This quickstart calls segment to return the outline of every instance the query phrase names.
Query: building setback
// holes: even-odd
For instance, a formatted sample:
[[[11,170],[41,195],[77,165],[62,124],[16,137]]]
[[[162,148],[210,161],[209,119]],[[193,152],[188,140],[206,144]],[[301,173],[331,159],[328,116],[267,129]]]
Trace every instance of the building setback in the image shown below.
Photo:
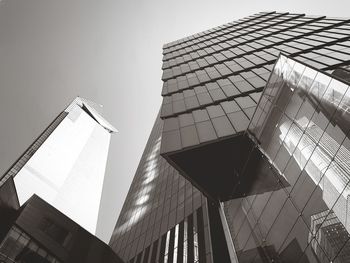
[[[348,199],[350,144],[348,137],[350,96],[348,89],[350,54],[350,19],[275,12],[263,12],[163,45],[163,103],[123,207],[109,245],[127,262],[341,262],[348,257],[349,238]]]

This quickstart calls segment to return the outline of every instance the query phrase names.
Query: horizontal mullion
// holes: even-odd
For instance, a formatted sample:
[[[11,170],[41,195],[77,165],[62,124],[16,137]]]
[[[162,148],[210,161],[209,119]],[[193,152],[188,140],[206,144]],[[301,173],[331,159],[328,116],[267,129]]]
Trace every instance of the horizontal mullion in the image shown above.
[[[285,17],[283,16],[288,15],[288,13],[284,13],[280,14],[276,14],[273,18],[266,18],[265,20],[259,21],[256,22],[242,27],[232,31],[229,33],[233,33],[250,27],[261,23],[263,22],[267,22],[271,20],[273,20],[280,17]],[[188,47],[202,43],[209,40],[214,39],[218,37],[226,35],[228,33],[221,33],[221,34],[211,37],[213,38],[207,39],[202,41],[188,46]],[[176,56],[174,56],[165,60],[163,57],[163,61],[164,61],[188,54],[197,50],[192,50],[194,51],[184,53],[180,55]],[[184,48],[180,48],[177,50],[175,50],[171,52],[165,53],[164,55],[177,51]],[[209,47],[216,44],[217,43],[214,43],[207,46],[208,47]],[[287,20],[295,18],[296,17],[290,17],[292,18],[288,18]],[[227,41],[233,38],[235,37],[230,37],[232,38],[228,38]],[[281,23],[280,20],[279,22],[275,22],[277,23]],[[265,26],[268,27],[272,25],[270,25]],[[302,16],[304,15],[300,15],[298,16]],[[197,49],[198,50],[201,48]]]
[[[241,45],[255,41],[269,36],[273,36],[274,34],[295,28],[316,21],[316,20],[310,20],[305,22],[301,22],[300,24],[289,26],[290,27],[284,29],[280,29],[277,31],[269,33],[265,35],[261,35],[261,36],[232,46],[225,48],[219,51],[216,51],[212,53],[197,57],[196,60],[201,58],[205,58],[206,56],[210,56],[214,54],[217,54],[230,49],[233,48],[238,47]],[[253,33],[256,33],[263,29],[272,27],[270,26],[272,25],[267,25],[263,27],[240,35],[240,37]],[[164,69],[169,69],[173,67],[188,63],[189,62],[182,62],[184,63],[179,63],[174,65],[174,66],[163,68]],[[286,22],[291,20],[284,20],[286,21],[276,23],[275,25],[282,24]],[[228,38],[225,42],[232,40],[233,40],[238,37],[231,37],[233,38]],[[178,56],[176,57],[180,57],[187,54],[190,54],[191,52]],[[321,17],[317,19],[317,20],[322,19]],[[214,46],[212,45],[211,45],[207,47]],[[168,61],[163,61],[166,62]]]
[[[230,23],[226,24],[228,25],[225,29],[231,28],[235,26],[243,24],[247,22],[252,21],[258,18],[259,18],[276,13],[277,12],[273,11],[271,12],[254,14],[251,19],[243,21],[238,23],[232,24],[230,26]],[[168,49],[177,45],[180,45],[188,42],[193,41],[201,37],[207,36],[216,32],[217,30],[213,31],[208,32],[210,30],[207,30],[200,33],[194,34],[196,35],[200,34],[204,32],[207,32],[207,33],[205,33],[194,38],[188,39],[182,42],[174,44],[174,45],[166,47],[166,49]],[[164,53],[164,50],[163,53],[164,54],[173,52],[175,50],[172,51]],[[222,30],[223,29],[218,29],[218,30]],[[189,36],[190,37],[194,35]],[[179,41],[178,39],[177,41]]]

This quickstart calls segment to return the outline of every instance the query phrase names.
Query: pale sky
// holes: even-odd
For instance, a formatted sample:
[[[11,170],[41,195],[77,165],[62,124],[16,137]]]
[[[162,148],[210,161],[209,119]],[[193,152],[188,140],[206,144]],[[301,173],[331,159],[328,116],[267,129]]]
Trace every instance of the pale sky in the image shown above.
[[[271,0],[251,0],[239,1],[217,0],[213,1],[201,0],[27,0],[1,0],[0,6],[0,174],[4,173],[19,156],[61,111],[78,95],[104,105],[104,117],[118,129],[119,133],[113,135],[108,161],[103,209],[113,210],[116,215],[105,222],[103,231],[108,233],[114,226],[128,190],[161,103],[161,74],[162,44],[262,11],[275,10],[338,17],[349,17],[349,0],[295,0],[291,1]]]

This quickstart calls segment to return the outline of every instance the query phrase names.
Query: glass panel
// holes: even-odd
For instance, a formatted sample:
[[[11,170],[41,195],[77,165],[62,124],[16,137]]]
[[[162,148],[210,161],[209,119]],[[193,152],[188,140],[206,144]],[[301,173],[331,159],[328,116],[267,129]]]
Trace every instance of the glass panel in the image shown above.
[[[282,189],[280,190],[274,191],[266,206],[265,206],[260,218],[258,222],[260,226],[262,234],[266,238],[267,235],[274,222],[278,216],[282,207],[283,207],[287,197],[284,190]]]
[[[290,199],[287,199],[283,207],[280,211],[278,216],[268,234],[266,238],[266,243],[270,245],[273,245],[275,250],[279,250],[279,248],[283,246],[282,245],[288,234],[292,229],[295,224],[297,219],[298,219],[299,214],[293,205]]]
[[[259,234],[259,227],[258,225],[253,229],[251,229],[251,233],[249,234],[248,232],[247,241],[244,245],[244,249],[240,249],[237,253],[238,258],[239,262],[251,262],[257,257],[259,257],[259,252],[261,244],[259,244],[259,243],[261,236],[256,236],[256,234]]]
[[[334,256],[336,257],[332,259],[332,262],[337,263],[345,262],[349,262],[350,260],[350,240],[349,238],[342,248],[341,251],[339,251],[338,255]]]
[[[334,259],[338,254],[349,239],[350,236],[346,230],[344,226],[340,221],[336,215],[332,210],[325,210],[325,211],[315,214],[311,216],[312,223],[312,227],[310,233],[310,244],[313,250],[316,252],[322,249],[323,253],[330,259]]]
[[[309,230],[303,220],[299,215],[290,232],[288,234],[282,244],[278,249],[279,259],[283,262],[297,262],[300,257],[302,256],[304,251],[308,244]]]
[[[330,260],[324,252],[322,248],[320,246],[316,246],[314,242],[314,248],[311,243],[308,246],[304,252],[304,253],[299,259],[297,262],[300,263],[310,262],[311,263],[327,262],[331,262]]]
[[[348,262],[350,257],[350,215],[349,205],[350,187],[350,141],[349,137],[350,121],[350,93],[348,85],[282,55],[276,63],[274,70],[258,104],[249,127],[250,132],[256,137],[257,145],[268,160],[270,165],[276,167],[276,185],[257,194],[251,195],[238,200],[231,200],[225,203],[225,212],[238,257],[243,262]],[[252,189],[256,182],[251,182]]]
[[[48,254],[48,253],[44,248],[40,247],[32,240],[30,240],[29,236],[14,226],[8,233],[0,245],[0,261],[5,260],[4,262],[39,262],[43,262],[44,258],[48,257],[51,263],[56,259],[53,256]]]

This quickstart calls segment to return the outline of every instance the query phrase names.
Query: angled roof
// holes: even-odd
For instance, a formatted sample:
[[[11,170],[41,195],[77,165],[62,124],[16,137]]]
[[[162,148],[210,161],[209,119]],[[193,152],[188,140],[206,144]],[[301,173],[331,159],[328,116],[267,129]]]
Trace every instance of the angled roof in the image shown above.
[[[73,100],[71,104],[66,108],[65,112],[69,112],[72,108],[72,107],[79,106],[97,122],[108,131],[111,133],[118,132],[118,130],[106,120],[102,117],[100,113],[98,113],[102,111],[102,105],[97,104],[89,100],[79,97],[77,97],[77,98]]]

